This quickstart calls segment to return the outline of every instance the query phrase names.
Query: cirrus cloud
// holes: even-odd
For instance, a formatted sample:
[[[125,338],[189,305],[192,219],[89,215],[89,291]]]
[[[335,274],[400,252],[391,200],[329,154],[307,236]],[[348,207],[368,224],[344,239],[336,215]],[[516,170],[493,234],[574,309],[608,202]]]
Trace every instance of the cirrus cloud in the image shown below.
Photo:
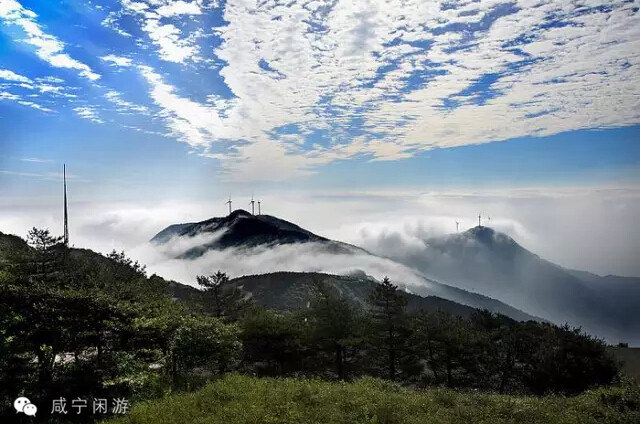
[[[246,163],[261,160],[268,145],[285,175],[303,174],[332,161],[364,156],[373,160],[400,160],[432,148],[444,148],[531,136],[543,136],[571,130],[631,125],[639,122],[639,40],[638,7],[624,0],[600,5],[551,1],[411,2],[325,2],[255,3],[231,0],[224,4],[224,24],[215,29],[220,41],[213,58],[224,63],[218,74],[232,95],[211,103],[181,94],[181,86],[171,84],[151,66],[140,68],[150,85],[150,93],[175,137],[222,161],[224,169],[237,178],[256,178]],[[126,1],[125,7],[147,16],[143,29],[156,24],[158,43],[175,41],[176,26],[162,31],[151,17],[168,5],[154,8],[154,3]]]
[[[31,46],[35,47],[37,56],[48,63],[53,67],[77,70],[81,76],[87,78],[92,81],[98,80],[101,76],[94,72],[88,65],[73,58],[68,54],[64,52],[65,44],[56,37],[45,32],[43,30],[36,20],[37,14],[30,10],[25,8],[17,0],[0,0],[0,18],[7,24],[16,25],[22,29],[26,37],[22,40]]]

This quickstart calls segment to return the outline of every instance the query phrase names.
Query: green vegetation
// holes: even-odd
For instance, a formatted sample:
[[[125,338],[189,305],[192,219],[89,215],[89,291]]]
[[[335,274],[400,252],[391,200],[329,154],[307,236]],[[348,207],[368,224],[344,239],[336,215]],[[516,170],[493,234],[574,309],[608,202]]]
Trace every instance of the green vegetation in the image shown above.
[[[47,231],[34,228],[29,235],[29,244],[12,239],[0,246],[0,394],[3,416],[16,414],[11,410],[12,400],[19,394],[28,394],[31,400],[38,405],[50,405],[54,398],[126,398],[132,401],[160,396],[168,391],[200,387],[205,381],[236,366],[241,350],[238,326],[215,317],[191,311],[186,305],[172,301],[167,290],[168,282],[157,276],[147,277],[143,266],[116,252],[103,256],[90,251],[67,248]],[[42,407],[41,416],[50,412]],[[56,417],[61,421],[72,418]]]
[[[175,415],[177,422],[211,422],[202,416],[225,404],[230,408],[214,422],[229,423],[234,414],[259,422],[301,422],[382,422],[419,422],[433,416],[441,422],[451,416],[473,422],[518,416],[554,417],[584,422],[578,418],[591,412],[604,419],[626,417],[632,407],[627,389],[612,387],[570,399],[555,396],[547,409],[548,399],[474,394],[470,390],[515,395],[578,394],[592,388],[617,384],[617,368],[602,342],[584,334],[580,330],[532,321],[518,322],[504,316],[478,310],[462,318],[438,309],[407,311],[407,299],[389,279],[371,289],[368,308],[353,303],[334,287],[318,282],[313,302],[301,311],[273,311],[253,305],[250,295],[231,282],[223,271],[196,279],[202,290],[177,301],[169,290],[178,285],[154,275],[148,277],[144,266],[115,251],[105,256],[86,250],[68,248],[46,230],[32,229],[27,243],[16,237],[0,237],[0,414],[16,414],[9,408],[16,395],[27,394],[35,404],[50,405],[55,398],[128,398],[134,405],[148,399],[167,397],[167,408],[193,403],[197,417]],[[267,377],[293,377],[357,382],[332,384],[318,380],[253,380],[230,373]],[[131,419],[148,416],[143,403]],[[53,417],[53,422],[75,421],[72,415]],[[199,394],[174,395],[199,389],[216,380]],[[605,396],[606,401],[589,405],[594,396]],[[43,408],[39,419],[47,419],[48,408]],[[441,388],[424,392],[412,390],[436,387]],[[75,417],[86,423],[92,416]],[[451,389],[469,390],[459,394]]]
[[[513,423],[570,423],[574,424],[639,423],[639,390],[634,386],[591,390],[575,397],[551,396],[535,397],[486,394],[446,389],[413,390],[372,378],[363,378],[352,383],[328,382],[319,380],[255,378],[237,375],[229,375],[194,393],[169,396],[160,400],[141,403],[126,417],[109,422],[109,424],[182,424],[186,423],[213,424],[280,424],[343,423],[347,424],[456,423],[492,424]]]

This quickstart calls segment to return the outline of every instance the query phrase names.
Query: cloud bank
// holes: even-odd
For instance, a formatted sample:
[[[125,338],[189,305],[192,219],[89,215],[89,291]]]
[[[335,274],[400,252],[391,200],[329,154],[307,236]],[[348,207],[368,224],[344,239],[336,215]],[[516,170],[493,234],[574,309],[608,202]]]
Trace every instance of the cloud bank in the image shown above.
[[[146,263],[149,271],[194,286],[197,275],[209,275],[221,269],[233,277],[282,271],[311,272],[320,272],[341,275],[363,272],[378,279],[389,276],[405,286],[420,286],[429,288],[430,284],[415,271],[391,260],[377,257],[363,253],[347,254],[336,254],[320,243],[287,244],[270,247],[256,247],[248,249],[230,248],[218,251],[212,249],[196,259],[176,259],[177,256],[192,248],[212,241],[223,234],[215,234],[192,237],[175,237],[163,245],[144,244],[133,249],[130,254]]]
[[[399,191],[297,193],[279,192],[264,193],[262,200],[263,212],[291,221],[321,236],[357,245],[383,257],[420,251],[423,239],[456,232],[455,221],[459,221],[461,230],[477,225],[477,215],[490,216],[492,227],[509,235],[526,248],[546,259],[566,267],[591,271],[602,275],[611,274],[639,276],[639,193],[637,187],[626,189],[555,189],[549,188],[491,191],[442,191],[424,192],[416,190]],[[210,201],[196,202],[175,200],[157,204],[74,202],[70,203],[70,231],[72,244],[105,252],[115,249],[131,252],[144,247],[150,238],[168,225],[183,222],[197,222],[211,217],[214,210],[220,216],[226,214],[226,197]],[[44,198],[35,201],[11,201],[8,207],[0,209],[0,231],[25,236],[28,229],[34,226],[51,228],[55,232],[61,233],[62,211],[60,202],[51,203]],[[231,262],[225,268],[238,265]],[[261,263],[259,252],[256,263]],[[35,175],[24,177],[42,178]]]

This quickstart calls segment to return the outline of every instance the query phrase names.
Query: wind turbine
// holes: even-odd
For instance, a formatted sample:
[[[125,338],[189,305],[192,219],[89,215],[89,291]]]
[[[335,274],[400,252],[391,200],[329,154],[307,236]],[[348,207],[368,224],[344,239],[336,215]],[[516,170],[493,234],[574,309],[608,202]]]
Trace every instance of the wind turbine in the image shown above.
[[[229,214],[233,213],[232,212],[232,203],[231,196],[230,194],[228,201],[226,202],[225,203],[229,205]]]
[[[455,221],[456,225],[456,231],[458,234],[459,230],[459,223],[460,225],[459,221]]]
[[[261,215],[261,201],[259,201],[261,200],[257,201],[258,207],[258,215]]]
[[[252,207],[252,215],[256,214],[254,212],[254,207],[255,201],[253,197],[253,194],[250,202],[250,203]]]
[[[478,217],[479,227],[481,227],[481,214],[479,213]]]

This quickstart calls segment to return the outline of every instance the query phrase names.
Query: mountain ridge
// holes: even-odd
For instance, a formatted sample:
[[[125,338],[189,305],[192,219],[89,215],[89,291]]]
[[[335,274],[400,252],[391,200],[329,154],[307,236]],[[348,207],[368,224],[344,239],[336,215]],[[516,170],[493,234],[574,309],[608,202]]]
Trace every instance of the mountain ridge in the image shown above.
[[[224,218],[214,218],[196,223],[180,224],[169,226],[152,238],[152,242],[161,244],[175,236],[211,235],[213,239],[184,252],[179,259],[191,259],[201,256],[209,250],[222,250],[230,247],[243,249],[261,246],[266,248],[295,243],[316,243],[327,253],[350,256],[356,270],[365,263],[355,253],[364,254],[369,258],[401,265],[417,279],[410,285],[412,292],[424,296],[434,296],[477,308],[483,308],[519,319],[523,317],[539,317],[556,323],[582,327],[594,335],[605,338],[612,342],[624,341],[637,345],[639,341],[639,303],[639,280],[616,277],[601,277],[581,271],[571,271],[549,261],[526,249],[508,235],[486,226],[477,226],[460,233],[424,239],[425,248],[404,257],[404,252],[388,252],[383,256],[373,254],[361,248],[319,236],[285,220],[265,215],[253,215],[246,211],[238,210]],[[305,270],[274,267],[273,271],[301,271]],[[386,267],[384,272],[394,274],[393,267]]]
[[[267,214],[255,215],[242,209],[238,209],[224,217],[215,217],[202,221],[191,223],[173,224],[160,231],[149,241],[156,244],[164,244],[174,237],[193,237],[198,235],[211,234],[212,240],[190,249],[183,254],[182,258],[191,259],[202,255],[208,250],[221,250],[229,248],[250,248],[262,245],[269,246],[280,244],[306,243],[311,242],[320,243],[337,252],[355,250],[365,252],[362,248],[345,243],[329,239],[315,234],[291,222]]]
[[[322,248],[324,253],[330,253],[338,255],[352,255],[361,254],[377,260],[389,260],[373,254],[362,248],[338,241],[331,240],[317,235],[285,220],[267,215],[253,215],[243,210],[237,210],[224,217],[217,217],[194,223],[176,224],[167,227],[152,237],[151,242],[160,245],[168,242],[175,237],[194,237],[210,234],[213,240],[204,242],[195,247],[191,247],[177,256],[178,259],[189,260],[196,259],[210,250],[223,250],[229,248],[248,249],[260,246],[267,248],[282,244],[303,243],[314,243]],[[517,320],[543,320],[534,315],[525,313],[517,308],[480,294],[445,285],[417,274],[416,278],[426,287],[416,285],[406,286],[411,292],[421,296],[435,296],[470,307],[484,309],[503,314]],[[273,271],[294,271],[290,269],[276,269]],[[402,287],[404,282],[398,282]]]
[[[462,233],[425,239],[425,249],[411,257],[392,256],[392,259],[419,270],[427,276],[446,284],[485,295],[513,306],[528,313],[546,318],[558,323],[566,322],[572,325],[579,325],[591,332],[614,341],[620,339],[638,344],[639,317],[639,279],[626,277],[604,277],[584,271],[570,270],[545,259],[525,248],[509,236],[487,227],[477,226]]]

